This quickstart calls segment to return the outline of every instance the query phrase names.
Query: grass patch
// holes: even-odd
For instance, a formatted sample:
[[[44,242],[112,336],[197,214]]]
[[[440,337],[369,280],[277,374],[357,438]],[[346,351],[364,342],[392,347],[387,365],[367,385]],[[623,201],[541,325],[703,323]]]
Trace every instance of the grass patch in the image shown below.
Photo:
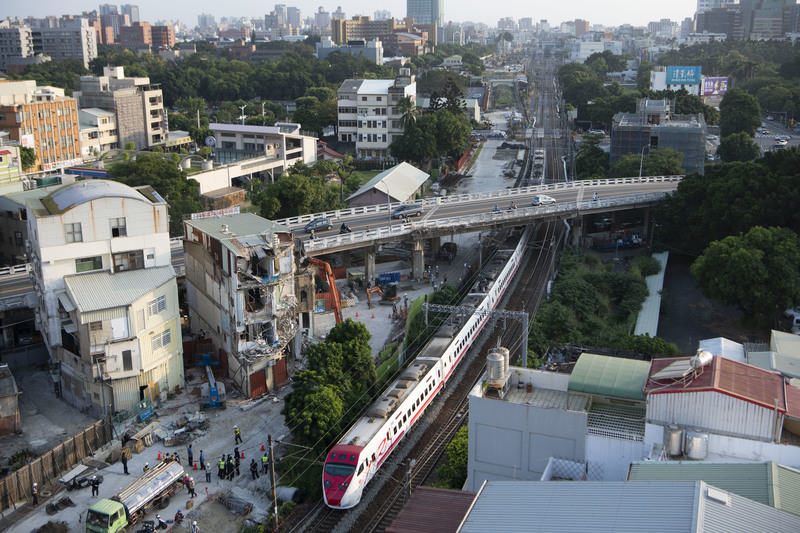
[[[498,108],[511,107],[515,105],[513,90],[510,86],[504,85],[497,85],[492,92],[492,107],[496,109]]]

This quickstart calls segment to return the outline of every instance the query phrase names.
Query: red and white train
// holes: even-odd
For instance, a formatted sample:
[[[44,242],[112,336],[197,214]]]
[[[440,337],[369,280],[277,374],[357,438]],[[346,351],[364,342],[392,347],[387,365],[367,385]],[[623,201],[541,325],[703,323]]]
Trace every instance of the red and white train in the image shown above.
[[[476,307],[476,313],[470,316],[455,336],[445,328],[441,329],[397,379],[390,385],[329,452],[325,460],[322,483],[325,502],[331,508],[348,509],[357,505],[367,484],[428,407],[450,377],[488,320],[488,315],[477,312],[495,308],[521,263],[531,231],[530,225],[525,230],[516,248],[485,293],[471,294],[461,305]]]

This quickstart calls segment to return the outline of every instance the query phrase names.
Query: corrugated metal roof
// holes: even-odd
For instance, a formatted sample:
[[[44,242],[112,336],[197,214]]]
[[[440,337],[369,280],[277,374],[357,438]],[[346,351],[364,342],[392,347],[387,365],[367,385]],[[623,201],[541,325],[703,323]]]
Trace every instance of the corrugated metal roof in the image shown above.
[[[19,393],[15,380],[12,373],[7,364],[0,365],[0,397],[5,397],[15,395]]]
[[[773,484],[776,488],[773,496],[775,507],[791,513],[795,515],[800,515],[800,470],[773,463],[773,478],[777,480]]]
[[[387,529],[385,533],[455,533],[474,500],[476,493],[425,487],[418,487],[403,508]]]
[[[187,225],[220,241],[222,245],[236,254],[243,257],[242,247],[250,247],[260,245],[271,246],[268,236],[277,233],[290,233],[289,228],[271,221],[252,213],[242,213],[231,215],[225,215],[186,221]],[[227,225],[227,231],[223,233],[222,226]],[[267,239],[261,236],[267,234]]]
[[[770,346],[771,350],[786,355],[800,357],[800,336],[790,333],[772,330],[771,333],[771,337]]]
[[[647,362],[615,357],[611,357],[587,353],[583,353],[576,363],[569,380],[569,390],[578,392],[638,400],[645,400],[644,387],[647,380],[650,364]]]
[[[355,192],[347,198],[348,201],[374,188],[379,191],[400,201],[405,201],[411,197],[430,176],[426,173],[405,162],[403,162],[375,176]]]
[[[73,183],[62,187],[53,192],[47,197],[42,199],[42,203],[50,210],[51,214],[65,211],[74,206],[101,198],[127,198],[144,202],[150,203],[147,197],[137,190],[121,183],[110,180],[92,179]],[[55,209],[49,209],[50,202],[54,205]]]
[[[524,532],[570,533],[587,531],[600,531],[604,533],[684,533],[692,531],[737,532],[795,532],[800,530],[800,517],[712,487],[702,481],[688,482],[563,482],[488,481],[482,488],[458,533],[486,533]],[[709,492],[727,501],[727,505],[708,496]]]
[[[800,378],[800,357],[769,351],[767,352],[747,352],[747,364],[766,370],[779,372],[784,375],[789,377]]]
[[[659,261],[661,267],[660,271],[656,274],[646,277],[645,280],[649,293],[638,315],[634,333],[636,335],[642,335],[649,334],[652,338],[657,335],[659,316],[660,318],[661,300],[661,293],[669,252],[660,252],[652,254],[653,258]]]
[[[77,275],[68,276],[64,278],[67,290],[72,300],[80,313],[84,313],[121,307],[125,307],[133,303],[146,294],[175,278],[175,272],[172,266],[157,267],[113,273],[106,271]]]
[[[654,380],[652,376],[676,361],[684,361],[690,358],[655,359],[651,362],[650,375],[645,387],[645,392],[651,394],[662,394],[704,391],[715,391],[771,409],[775,408],[775,399],[779,400],[778,409],[796,418],[800,418],[800,404],[785,401],[787,393],[784,387],[784,379],[780,374],[718,356],[714,356],[711,364],[705,367],[695,377],[690,377],[685,381],[681,379],[670,380],[666,379]],[[789,389],[795,387],[785,386]]]
[[[669,461],[639,461],[631,463],[628,481],[702,481],[719,488],[767,505],[779,508],[772,497],[776,490],[780,491],[779,480],[773,477],[774,470],[784,468],[774,463],[724,463]],[[796,492],[793,499],[800,501],[800,492]],[[800,476],[795,472],[796,477],[800,480]]]
[[[393,79],[364,79],[358,88],[357,94],[361,95],[380,94],[387,94],[390,87],[394,84],[395,80]]]

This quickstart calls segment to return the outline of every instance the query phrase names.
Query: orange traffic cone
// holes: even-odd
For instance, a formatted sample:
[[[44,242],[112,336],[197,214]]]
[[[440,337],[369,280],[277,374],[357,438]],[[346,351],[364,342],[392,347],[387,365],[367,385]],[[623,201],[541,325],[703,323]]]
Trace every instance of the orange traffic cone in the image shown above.
[[[374,311],[371,316],[371,318],[375,319],[374,318]]]
[[[198,470],[197,464],[196,460],[193,465],[193,469],[196,470]]]
[[[159,460],[159,462],[162,458],[160,451],[159,451],[157,456],[157,460]]]
[[[393,318],[392,317],[391,312],[388,316],[389,319]]]
[[[261,450],[262,452],[265,451],[265,447],[263,443],[261,443]]]
[[[358,317],[358,311],[356,311],[355,316],[356,317]]]
[[[244,459],[245,457],[243,450],[241,453],[241,459]]]

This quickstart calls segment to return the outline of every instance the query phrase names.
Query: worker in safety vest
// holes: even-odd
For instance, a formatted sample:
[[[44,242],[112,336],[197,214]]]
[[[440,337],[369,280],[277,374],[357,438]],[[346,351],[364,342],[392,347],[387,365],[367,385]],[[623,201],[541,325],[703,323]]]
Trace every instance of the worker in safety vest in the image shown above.
[[[234,426],[235,444],[243,443],[242,442],[242,440],[238,426]]]
[[[220,456],[218,463],[219,472],[218,474],[220,479],[224,478],[226,462],[224,456]]]
[[[146,463],[144,467],[143,468],[143,473],[146,473],[149,469],[149,463]]]
[[[267,453],[264,453],[263,457],[261,458],[262,468],[262,473],[267,474],[268,472],[269,459]]]
[[[187,485],[187,488],[191,498],[193,498],[196,496],[195,487],[195,483],[191,476]]]
[[[33,504],[34,506],[38,505],[38,487],[37,483],[33,483],[32,485],[31,492],[33,499]]]

